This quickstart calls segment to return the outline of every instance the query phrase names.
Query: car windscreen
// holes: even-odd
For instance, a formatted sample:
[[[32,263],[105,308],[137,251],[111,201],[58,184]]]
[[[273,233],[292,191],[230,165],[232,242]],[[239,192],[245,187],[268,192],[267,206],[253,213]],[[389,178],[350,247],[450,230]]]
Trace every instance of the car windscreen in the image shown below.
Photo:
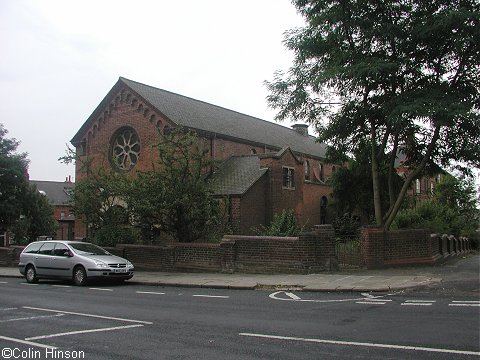
[[[70,243],[69,245],[77,254],[82,255],[110,255],[108,252],[100,247],[93,244],[87,243]]]

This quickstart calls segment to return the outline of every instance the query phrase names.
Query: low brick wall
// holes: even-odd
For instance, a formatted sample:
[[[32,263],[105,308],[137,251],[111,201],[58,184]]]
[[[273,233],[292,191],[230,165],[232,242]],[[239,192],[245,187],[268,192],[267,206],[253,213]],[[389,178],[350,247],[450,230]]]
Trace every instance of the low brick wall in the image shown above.
[[[112,253],[127,258],[140,270],[175,271],[198,271],[258,273],[299,273],[303,274],[328,270],[336,269],[334,230],[331,226],[325,226],[311,233],[304,234],[298,237],[225,236],[219,244],[179,243],[161,246],[118,245],[114,248],[106,248]]]
[[[24,248],[24,246],[12,246],[8,247],[0,247],[0,266],[11,266],[13,267],[18,265],[19,258],[20,254]]]
[[[385,232],[382,228],[372,227],[362,228],[361,235],[362,254],[367,268],[373,268],[396,265],[433,264],[450,256],[454,256],[471,251],[471,245],[469,240],[465,238],[458,239],[453,236],[431,234],[426,230],[398,230]]]
[[[434,264],[440,257],[438,250],[438,243],[432,242],[430,232],[426,230],[399,230],[395,231],[390,231],[385,233],[384,258],[384,265],[417,264]]]
[[[222,271],[222,261],[220,244],[185,244],[184,243],[175,245],[175,251],[174,270],[179,271],[185,270],[218,271]]]
[[[337,269],[337,263],[335,255],[335,241],[333,227],[327,226],[322,229],[296,237],[275,237],[241,236],[232,235],[224,237],[223,242],[226,247],[228,243],[230,253],[228,257],[230,262],[224,266],[223,271],[230,272],[255,273],[297,273],[304,274]]]

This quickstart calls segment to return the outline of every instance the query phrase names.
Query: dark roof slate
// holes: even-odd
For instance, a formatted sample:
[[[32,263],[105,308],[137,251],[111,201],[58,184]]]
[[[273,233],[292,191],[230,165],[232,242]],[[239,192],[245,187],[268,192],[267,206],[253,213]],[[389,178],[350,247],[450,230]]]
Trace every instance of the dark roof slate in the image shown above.
[[[42,181],[34,180],[30,180],[30,185],[35,185],[38,191],[44,192],[48,199],[51,204],[55,206],[66,206],[70,205],[71,196],[71,192],[74,187],[74,183],[68,182]]]
[[[231,157],[221,164],[220,168],[209,178],[210,187],[215,195],[242,195],[269,170],[266,168],[260,168],[260,159],[254,155],[250,156],[233,156]]]
[[[232,138],[248,140],[248,141],[281,149],[289,146],[293,151],[318,157],[325,158],[326,145],[316,142],[315,137],[302,135],[292,129],[218,106],[160,89],[120,77],[119,81],[124,83],[177,125],[224,135]]]

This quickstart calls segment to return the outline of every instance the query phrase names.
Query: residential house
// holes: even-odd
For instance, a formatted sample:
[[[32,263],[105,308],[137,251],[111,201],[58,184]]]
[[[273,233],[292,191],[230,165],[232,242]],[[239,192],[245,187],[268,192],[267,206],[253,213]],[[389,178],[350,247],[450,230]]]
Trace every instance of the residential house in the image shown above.
[[[71,195],[75,184],[71,181],[71,177],[67,177],[65,182],[30,180],[29,179],[30,184],[36,186],[37,190],[46,196],[50,203],[54,208],[53,218],[57,226],[55,239],[73,240],[75,238],[74,231],[74,226],[75,218],[72,207],[71,200]]]

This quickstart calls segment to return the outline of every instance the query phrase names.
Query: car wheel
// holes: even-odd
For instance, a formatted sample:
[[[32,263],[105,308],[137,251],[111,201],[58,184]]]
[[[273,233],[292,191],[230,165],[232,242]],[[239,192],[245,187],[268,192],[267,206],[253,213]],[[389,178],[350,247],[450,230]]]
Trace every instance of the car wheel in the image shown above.
[[[82,266],[78,266],[74,268],[73,275],[73,281],[76,286],[84,286],[87,282],[87,275],[85,270]]]
[[[25,277],[27,282],[30,283],[34,283],[38,282],[38,280],[35,268],[31,265],[28,265],[25,271]]]

